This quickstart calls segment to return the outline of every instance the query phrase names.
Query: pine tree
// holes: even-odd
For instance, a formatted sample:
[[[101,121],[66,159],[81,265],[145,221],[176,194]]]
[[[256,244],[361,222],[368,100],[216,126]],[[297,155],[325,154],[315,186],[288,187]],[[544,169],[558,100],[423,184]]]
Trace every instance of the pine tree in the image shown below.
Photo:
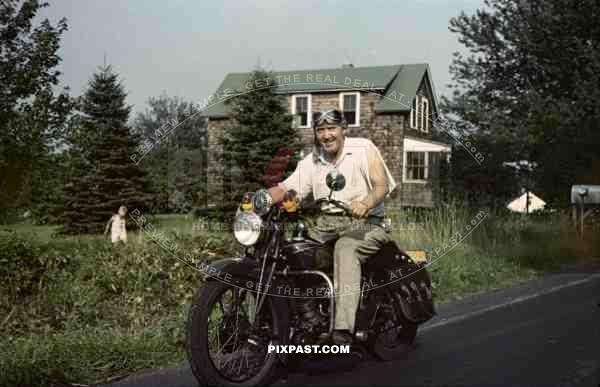
[[[199,110],[194,103],[179,97],[170,97],[164,93],[158,97],[150,97],[147,102],[148,108],[143,112],[137,114],[134,125],[136,130],[143,138],[153,142],[158,138],[162,140],[143,158],[144,169],[148,172],[154,193],[153,211],[167,212],[169,211],[186,212],[190,207],[204,205],[206,197],[206,119],[199,114]]]
[[[126,205],[130,212],[136,209],[143,210],[147,205],[147,185],[144,172],[130,157],[135,153],[137,138],[127,125],[130,109],[125,103],[126,95],[123,86],[110,66],[104,66],[94,75],[81,102],[81,123],[71,136],[74,173],[65,188],[67,202],[63,217],[64,233],[90,233],[101,232],[109,217],[122,205]]]
[[[292,116],[287,111],[284,97],[275,93],[275,87],[256,88],[253,92],[239,94],[232,101],[232,117],[235,124],[221,136],[225,169],[223,178],[224,186],[224,208],[228,215],[239,203],[244,193],[271,186],[281,177],[276,170],[274,175],[269,176],[268,168],[277,162],[282,166],[289,162],[285,171],[292,171],[302,145],[299,134],[292,124]],[[256,70],[251,73],[250,82],[257,80],[274,79],[268,71]],[[290,152],[282,151],[287,148]]]

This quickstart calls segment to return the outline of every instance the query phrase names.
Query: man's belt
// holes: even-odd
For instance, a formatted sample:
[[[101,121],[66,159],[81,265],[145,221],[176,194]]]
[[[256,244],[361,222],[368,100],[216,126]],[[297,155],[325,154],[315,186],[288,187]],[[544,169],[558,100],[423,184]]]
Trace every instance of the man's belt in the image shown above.
[[[382,223],[385,217],[379,216],[370,215],[365,218],[369,223],[376,223],[374,224]],[[332,213],[327,212],[321,213],[321,215],[328,216],[343,216],[347,217],[348,216],[345,212],[341,211],[339,212],[330,212]]]

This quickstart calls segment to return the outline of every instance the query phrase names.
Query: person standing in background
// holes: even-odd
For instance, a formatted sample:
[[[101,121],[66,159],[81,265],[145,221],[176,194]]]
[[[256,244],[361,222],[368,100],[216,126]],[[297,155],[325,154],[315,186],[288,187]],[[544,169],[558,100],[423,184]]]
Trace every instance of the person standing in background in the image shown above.
[[[116,214],[111,217],[108,222],[105,229],[104,235],[108,235],[109,227],[111,228],[111,242],[114,244],[120,241],[127,243],[126,219],[127,209],[125,206],[121,206]]]

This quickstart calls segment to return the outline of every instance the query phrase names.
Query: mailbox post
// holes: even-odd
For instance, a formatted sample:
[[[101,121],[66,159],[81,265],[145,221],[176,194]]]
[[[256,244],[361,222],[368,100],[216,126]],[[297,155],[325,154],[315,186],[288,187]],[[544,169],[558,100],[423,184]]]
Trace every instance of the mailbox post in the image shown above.
[[[585,204],[600,205],[600,185],[573,185],[571,191],[571,203],[573,207],[573,220],[576,221],[576,205],[580,208],[579,214],[580,220],[579,218],[580,234],[583,239],[584,228],[585,210]]]

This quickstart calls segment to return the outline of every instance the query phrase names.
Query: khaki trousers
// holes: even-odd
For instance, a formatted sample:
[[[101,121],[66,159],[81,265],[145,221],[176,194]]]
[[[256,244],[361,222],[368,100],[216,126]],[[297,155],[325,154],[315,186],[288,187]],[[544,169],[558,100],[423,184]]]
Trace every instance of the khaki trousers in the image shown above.
[[[335,311],[335,329],[354,331],[354,325],[360,297],[361,273],[361,264],[370,256],[379,250],[386,242],[391,241],[390,235],[379,225],[366,220],[352,220],[348,217],[323,215],[318,218],[309,229],[309,236],[321,241],[337,238],[334,250],[333,270],[336,306]]]

